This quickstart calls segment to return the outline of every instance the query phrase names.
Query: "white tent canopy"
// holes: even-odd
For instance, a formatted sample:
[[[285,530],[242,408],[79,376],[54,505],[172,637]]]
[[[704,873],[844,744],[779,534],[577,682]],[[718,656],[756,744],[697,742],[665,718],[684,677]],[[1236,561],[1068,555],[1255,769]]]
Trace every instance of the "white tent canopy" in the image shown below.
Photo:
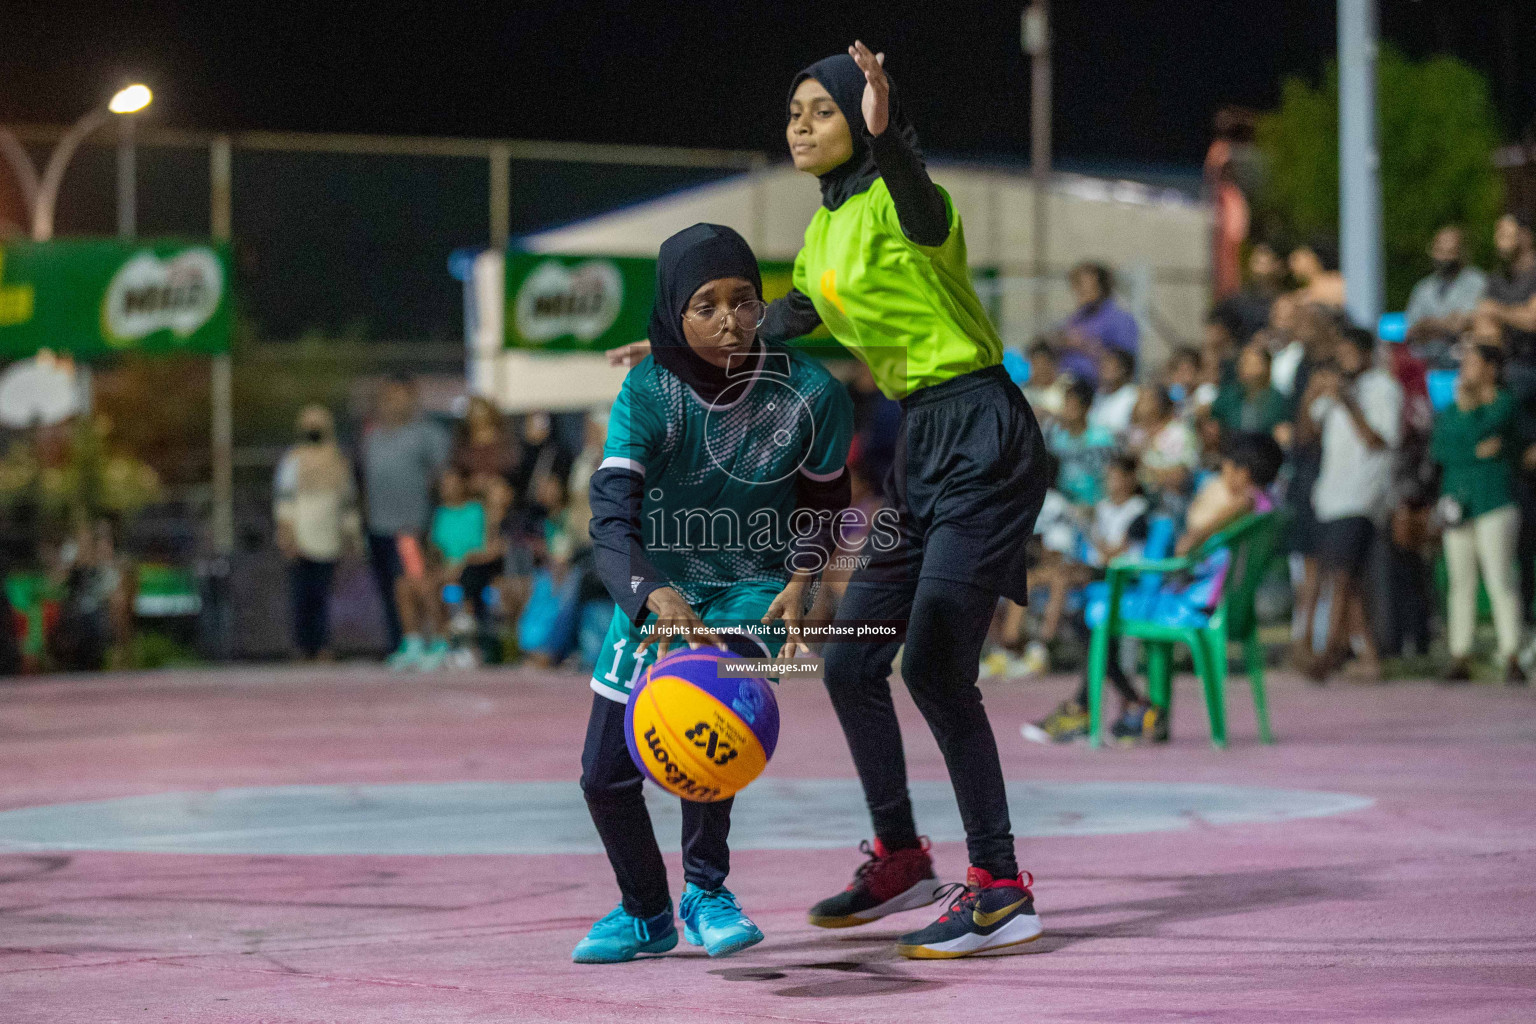
[[[1060,174],[1053,177],[1048,207],[1047,292],[1049,320],[1061,319],[1073,308],[1064,271],[1082,260],[1098,260],[1116,270],[1122,301],[1142,321],[1144,360],[1156,366],[1178,340],[1196,341],[1209,296],[1210,211],[1177,192],[1124,181]],[[786,165],[727,178],[523,238],[520,246],[532,252],[652,257],[667,236],[700,221],[726,224],[743,233],[761,259],[793,260],[820,199],[814,180]],[[962,217],[971,263],[997,270],[995,303],[1005,343],[1022,348],[1045,325],[1033,322],[1033,185],[1026,171],[932,161],[930,174],[950,193]],[[502,309],[501,254],[487,252],[476,267],[475,286],[479,325],[474,338],[476,388],[492,394],[508,409],[575,407],[605,403],[615,394],[624,371],[609,369],[600,357],[580,355],[547,356],[501,349]]]

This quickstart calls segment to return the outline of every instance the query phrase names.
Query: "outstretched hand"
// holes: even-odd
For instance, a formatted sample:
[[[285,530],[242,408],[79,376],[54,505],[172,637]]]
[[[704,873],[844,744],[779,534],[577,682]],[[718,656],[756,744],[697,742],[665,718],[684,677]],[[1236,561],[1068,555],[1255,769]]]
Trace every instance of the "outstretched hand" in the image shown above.
[[[650,340],[642,340],[607,350],[605,354],[609,366],[619,367],[632,367],[651,354],[652,348]]]
[[[865,75],[866,85],[863,93],[861,107],[866,127],[871,136],[880,136],[889,124],[889,81],[883,69],[884,53],[874,53],[860,41],[856,41],[848,51]]]

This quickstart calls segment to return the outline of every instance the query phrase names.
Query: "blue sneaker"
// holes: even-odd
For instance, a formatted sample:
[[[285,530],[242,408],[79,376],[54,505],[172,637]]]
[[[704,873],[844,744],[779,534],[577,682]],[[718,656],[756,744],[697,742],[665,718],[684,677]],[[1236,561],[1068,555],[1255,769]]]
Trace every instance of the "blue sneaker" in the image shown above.
[[[735,896],[723,886],[714,890],[704,890],[689,882],[682,896],[680,914],[684,927],[684,937],[690,944],[703,946],[710,957],[727,956],[760,942],[764,937],[759,928],[743,913]]]
[[[573,951],[572,958],[575,963],[617,963],[631,960],[641,953],[656,954],[668,952],[677,945],[678,937],[671,906],[663,913],[647,920],[627,914],[621,905],[595,923]]]

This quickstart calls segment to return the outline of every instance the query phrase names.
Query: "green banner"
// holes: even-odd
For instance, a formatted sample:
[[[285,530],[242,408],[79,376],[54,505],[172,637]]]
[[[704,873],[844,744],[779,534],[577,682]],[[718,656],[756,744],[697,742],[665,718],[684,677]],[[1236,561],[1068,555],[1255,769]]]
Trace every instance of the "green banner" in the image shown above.
[[[646,338],[655,289],[656,260],[650,258],[555,255],[508,252],[506,259],[505,346],[556,352],[601,351]],[[792,263],[768,261],[761,263],[765,296],[769,301],[790,291]]]
[[[505,347],[562,352],[597,352],[646,338],[655,289],[656,262],[653,258],[555,255],[508,251],[505,261]],[[769,302],[788,293],[792,287],[793,262],[760,260],[764,296]],[[999,322],[1001,299],[995,266],[972,267],[972,278],[993,323]],[[822,326],[808,337],[821,355],[845,354]]]
[[[230,261],[227,245],[156,240],[134,243],[103,239],[42,242],[8,242],[0,247],[0,360],[23,358],[45,349],[85,359],[126,351],[154,353],[190,352],[208,354],[228,352],[231,326]]]

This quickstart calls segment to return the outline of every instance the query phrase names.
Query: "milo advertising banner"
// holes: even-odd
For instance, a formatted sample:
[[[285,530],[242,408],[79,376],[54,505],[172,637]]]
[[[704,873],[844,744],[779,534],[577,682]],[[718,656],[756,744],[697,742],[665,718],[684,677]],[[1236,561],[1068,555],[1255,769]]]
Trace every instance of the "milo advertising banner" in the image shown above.
[[[656,261],[649,258],[563,255],[508,252],[505,261],[505,345],[509,348],[543,350],[553,352],[598,352],[646,338],[654,295]],[[995,324],[1000,322],[1001,296],[996,266],[973,266],[972,277],[984,305]],[[792,286],[793,262],[760,261],[765,300],[771,301],[788,293]],[[823,326],[811,333],[821,357],[842,352]]]
[[[24,359],[43,348],[84,358],[128,351],[157,353],[188,352],[211,354],[228,352],[230,333],[230,260],[227,246],[199,242],[91,240],[5,243],[0,249],[0,360]]]
[[[509,252],[505,261],[506,289],[505,342],[507,347],[562,352],[599,352],[646,337],[654,297],[656,261],[650,258],[559,255]],[[792,263],[765,261],[761,263],[765,296],[769,301],[790,291]]]

